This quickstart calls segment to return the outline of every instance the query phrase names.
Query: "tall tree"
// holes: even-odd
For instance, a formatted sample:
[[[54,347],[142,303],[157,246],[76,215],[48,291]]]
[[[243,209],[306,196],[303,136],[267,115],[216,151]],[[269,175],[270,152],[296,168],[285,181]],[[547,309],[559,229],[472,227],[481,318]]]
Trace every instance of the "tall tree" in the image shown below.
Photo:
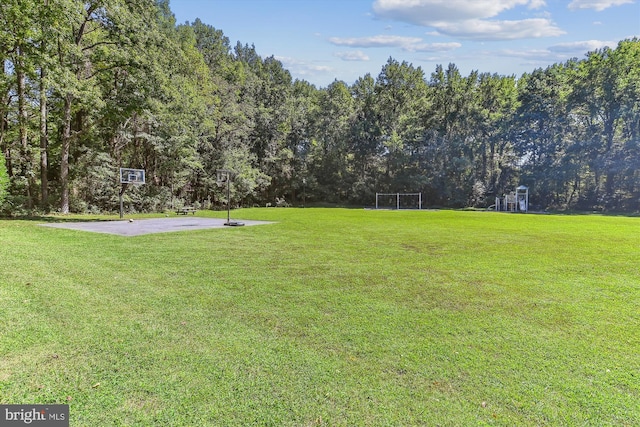
[[[420,67],[416,68],[405,61],[401,63],[390,57],[377,78],[375,88],[376,106],[381,142],[384,151],[385,163],[385,182],[381,183],[387,190],[396,191],[415,191],[426,184],[426,179],[420,163],[421,158],[424,132],[424,122],[423,118],[427,107],[427,86],[424,80],[424,73]]]
[[[533,198],[543,206],[566,207],[571,195],[566,173],[575,175],[575,171],[559,168],[561,161],[567,148],[565,142],[570,130],[567,101],[569,91],[567,70],[574,65],[570,63],[565,66],[557,64],[546,69],[537,69],[532,74],[523,76],[519,82],[519,106],[514,124],[515,151],[523,173],[523,179],[532,189]]]
[[[355,105],[354,119],[352,120],[349,132],[349,151],[352,155],[351,161],[354,178],[353,188],[350,193],[352,196],[351,201],[359,203],[370,203],[378,189],[378,179],[383,172],[385,148],[381,137],[380,120],[376,98],[376,82],[370,74],[366,74],[354,83],[351,90]]]
[[[477,141],[474,128],[478,102],[478,73],[473,71],[467,79],[461,75],[456,65],[450,63],[446,69],[439,65],[431,76],[430,85],[433,92],[433,101],[431,105],[431,113],[428,119],[430,129],[429,140],[430,152],[434,160],[432,167],[433,184],[430,192],[438,194],[438,202],[450,206],[464,206],[473,192],[476,175],[476,165],[474,161],[474,151]]]
[[[14,179],[15,184],[24,194],[24,199],[28,208],[32,208],[34,201],[33,191],[35,182],[33,171],[33,152],[29,138],[30,118],[32,112],[31,103],[31,88],[30,83],[35,68],[35,64],[33,40],[38,38],[37,15],[38,2],[9,0],[0,6],[0,18],[4,32],[0,40],[4,55],[3,64],[5,59],[10,62],[13,72],[13,82],[9,81],[8,89],[14,88],[17,101],[15,120],[15,125],[17,129],[17,137],[14,144],[7,141],[9,148],[5,147],[5,153],[8,154],[11,173],[16,175]],[[7,114],[5,120],[5,130],[9,123]]]
[[[316,87],[306,81],[296,80],[293,84],[290,97],[287,102],[287,127],[288,131],[285,143],[285,148],[291,155],[291,170],[289,182],[285,183],[291,193],[292,201],[297,202],[297,196],[306,190],[306,184],[310,179],[307,167],[307,159],[313,135],[313,118],[317,113],[319,92]]]
[[[70,157],[72,142],[88,131],[90,111],[102,105],[103,101],[99,90],[98,81],[102,74],[116,75],[138,67],[136,53],[141,51],[147,40],[146,35],[154,33],[147,27],[155,22],[155,5],[147,0],[95,0],[83,2],[70,0],[67,18],[57,40],[59,65],[63,75],[58,79],[56,88],[62,101],[60,165],[61,209],[63,213],[69,212]]]
[[[347,161],[348,151],[347,141],[349,129],[354,113],[354,102],[348,87],[344,82],[336,80],[319,94],[317,114],[314,118],[314,134],[308,158],[308,166],[318,185],[314,195],[322,200],[333,202],[338,202],[347,198],[347,194],[351,187],[351,179]]]
[[[64,9],[61,2],[50,2],[50,0],[44,0],[43,4],[37,9],[37,25],[39,29],[39,36],[37,54],[37,64],[39,71],[37,78],[38,82],[39,125],[40,157],[40,206],[46,212],[49,208],[49,185],[48,181],[49,169],[49,157],[48,94],[50,90],[49,75],[53,70],[55,54],[54,45],[48,40],[55,40],[57,31],[55,23],[64,17]]]
[[[485,205],[487,195],[497,196],[503,193],[509,185],[514,166],[513,149],[510,130],[514,113],[517,106],[517,96],[516,79],[512,76],[501,76],[494,74],[482,74],[478,76],[477,89],[478,93],[472,128],[475,132],[475,148],[474,159],[476,175],[472,197],[469,204]]]
[[[620,185],[627,173],[629,160],[627,153],[635,148],[627,144],[625,129],[637,128],[638,116],[638,84],[640,60],[640,48],[637,40],[622,41],[617,49],[605,48],[589,53],[586,60],[580,62],[573,75],[574,83],[570,101],[573,114],[581,122],[579,139],[588,151],[591,158],[590,166],[594,175],[592,202],[596,207],[613,208],[621,203],[625,195],[621,190]],[[625,127],[628,122],[632,128]]]
[[[5,164],[5,160],[4,156],[2,152],[0,152],[0,206],[1,208],[8,192],[9,180]]]

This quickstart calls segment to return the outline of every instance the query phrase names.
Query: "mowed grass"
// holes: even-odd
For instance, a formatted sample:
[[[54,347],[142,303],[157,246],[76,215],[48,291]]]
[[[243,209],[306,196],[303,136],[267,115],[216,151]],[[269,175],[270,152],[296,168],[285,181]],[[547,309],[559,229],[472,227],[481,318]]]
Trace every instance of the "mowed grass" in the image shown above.
[[[522,215],[485,212],[427,211],[375,211],[336,209],[271,209],[234,210],[232,218],[278,221],[270,225],[124,237],[41,227],[38,221],[3,220],[0,229],[0,403],[69,403],[72,426],[415,426],[541,426],[640,426],[640,218],[591,216]]]

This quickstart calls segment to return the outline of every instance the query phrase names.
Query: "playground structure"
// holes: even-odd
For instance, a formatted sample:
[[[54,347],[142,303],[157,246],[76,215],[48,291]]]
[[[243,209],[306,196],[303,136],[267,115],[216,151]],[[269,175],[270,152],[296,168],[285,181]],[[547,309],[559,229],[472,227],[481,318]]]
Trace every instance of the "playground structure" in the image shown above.
[[[517,187],[515,192],[512,192],[501,197],[496,197],[495,202],[495,211],[518,212],[528,212],[529,204],[529,194],[528,187],[522,185]]]

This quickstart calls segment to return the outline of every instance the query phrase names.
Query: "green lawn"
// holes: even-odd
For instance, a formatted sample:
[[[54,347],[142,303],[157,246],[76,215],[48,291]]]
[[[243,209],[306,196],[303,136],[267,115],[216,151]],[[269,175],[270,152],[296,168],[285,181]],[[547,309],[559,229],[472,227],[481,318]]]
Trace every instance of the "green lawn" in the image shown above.
[[[270,225],[124,237],[42,227],[40,221],[0,220],[0,403],[70,403],[71,426],[250,426],[486,426],[640,426],[640,218],[591,216],[530,215],[447,211],[373,211],[338,209],[239,209],[232,218],[278,221]]]

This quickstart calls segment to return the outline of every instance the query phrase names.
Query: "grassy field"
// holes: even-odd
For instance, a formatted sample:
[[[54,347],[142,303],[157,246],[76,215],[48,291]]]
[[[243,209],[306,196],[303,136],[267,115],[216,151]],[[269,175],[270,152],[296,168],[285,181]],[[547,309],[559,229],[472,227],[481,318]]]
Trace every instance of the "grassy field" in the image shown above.
[[[0,403],[69,403],[71,426],[477,426],[640,426],[640,218],[591,216],[532,215],[446,211],[375,211],[336,209],[269,209],[233,211],[233,218],[278,221],[270,225],[124,237],[42,227],[39,220],[0,220]]]

